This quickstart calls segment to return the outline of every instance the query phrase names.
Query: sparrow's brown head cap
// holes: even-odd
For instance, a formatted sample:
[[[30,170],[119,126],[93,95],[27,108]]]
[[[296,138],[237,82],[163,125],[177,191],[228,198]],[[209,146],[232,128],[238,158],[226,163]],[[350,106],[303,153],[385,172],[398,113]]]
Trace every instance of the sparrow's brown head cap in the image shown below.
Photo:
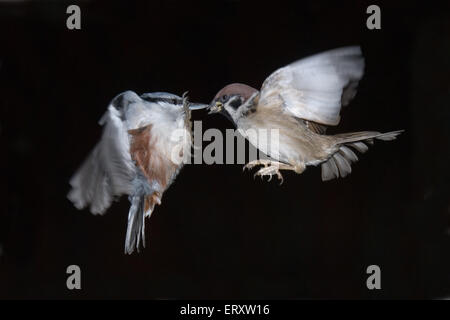
[[[244,102],[248,100],[255,92],[258,92],[258,90],[249,86],[245,84],[239,83],[234,83],[226,86],[219,91],[214,98],[213,101],[215,101],[226,95],[227,96],[236,95],[240,95],[244,100]]]

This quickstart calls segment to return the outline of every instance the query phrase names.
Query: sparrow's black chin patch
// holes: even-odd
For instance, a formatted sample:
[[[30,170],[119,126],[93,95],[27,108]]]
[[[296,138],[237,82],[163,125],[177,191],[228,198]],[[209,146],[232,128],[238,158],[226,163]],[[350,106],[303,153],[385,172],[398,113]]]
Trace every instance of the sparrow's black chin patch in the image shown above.
[[[234,123],[234,121],[229,113],[224,109],[223,108],[220,112],[220,114],[224,116],[229,120]]]

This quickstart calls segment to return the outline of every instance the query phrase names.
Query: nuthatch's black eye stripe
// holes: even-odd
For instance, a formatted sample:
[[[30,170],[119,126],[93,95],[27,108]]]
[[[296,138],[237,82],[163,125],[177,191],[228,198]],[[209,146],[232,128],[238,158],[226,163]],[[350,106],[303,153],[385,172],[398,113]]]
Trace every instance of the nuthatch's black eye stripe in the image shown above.
[[[159,102],[164,102],[176,105],[181,105],[183,104],[183,100],[181,99],[170,98],[156,97],[150,97],[146,96],[148,97],[142,97],[143,100],[150,102],[158,103]]]

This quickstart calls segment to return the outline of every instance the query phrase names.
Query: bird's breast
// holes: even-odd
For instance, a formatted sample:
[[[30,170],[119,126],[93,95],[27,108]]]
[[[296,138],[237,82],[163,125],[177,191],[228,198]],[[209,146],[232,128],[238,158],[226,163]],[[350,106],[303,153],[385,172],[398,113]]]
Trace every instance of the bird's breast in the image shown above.
[[[288,114],[279,107],[275,106],[272,108],[262,108],[239,122],[238,125],[240,132],[254,146],[271,157],[287,163],[298,162],[309,162],[314,161],[317,152],[319,152],[320,144],[315,138],[316,134],[312,133],[295,118]]]
[[[159,121],[154,121],[140,128],[128,130],[130,143],[130,154],[135,164],[142,172],[149,182],[157,181],[162,188],[161,193],[169,186],[177,172],[183,165],[186,159],[190,154],[191,138],[190,127],[188,127],[182,114],[180,112],[180,117],[169,120],[162,115],[159,117]]]

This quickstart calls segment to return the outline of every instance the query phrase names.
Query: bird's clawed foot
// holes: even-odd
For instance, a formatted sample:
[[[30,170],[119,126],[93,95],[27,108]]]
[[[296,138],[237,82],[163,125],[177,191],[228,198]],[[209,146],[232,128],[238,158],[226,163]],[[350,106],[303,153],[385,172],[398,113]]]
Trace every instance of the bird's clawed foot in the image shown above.
[[[259,176],[262,178],[265,176],[269,176],[268,182],[272,180],[272,176],[276,174],[278,179],[280,180],[280,185],[284,182],[283,178],[279,170],[279,166],[273,165],[269,166],[265,166],[265,167],[258,170],[254,175],[254,177]]]
[[[185,91],[182,96],[183,104],[183,108],[186,116],[185,117],[185,123],[186,127],[191,127],[191,121],[190,123],[191,117],[191,112],[189,108],[189,102],[187,94],[188,94],[188,91]]]
[[[280,181],[280,186],[283,182],[283,178],[279,170],[280,170],[280,165],[284,165],[284,164],[274,161],[263,159],[258,159],[260,160],[255,160],[248,163],[243,167],[243,170],[247,169],[251,169],[256,166],[264,166],[258,170],[254,175],[254,177],[259,176],[262,178],[265,176],[269,176],[269,180],[267,181],[271,181],[273,175],[277,175],[277,177]]]
[[[268,167],[266,166],[271,165],[272,161],[268,160],[260,159],[259,160],[255,160],[251,161],[248,163],[243,167],[243,171],[245,171],[245,169],[249,169],[249,170],[256,166],[263,165],[261,166]]]

